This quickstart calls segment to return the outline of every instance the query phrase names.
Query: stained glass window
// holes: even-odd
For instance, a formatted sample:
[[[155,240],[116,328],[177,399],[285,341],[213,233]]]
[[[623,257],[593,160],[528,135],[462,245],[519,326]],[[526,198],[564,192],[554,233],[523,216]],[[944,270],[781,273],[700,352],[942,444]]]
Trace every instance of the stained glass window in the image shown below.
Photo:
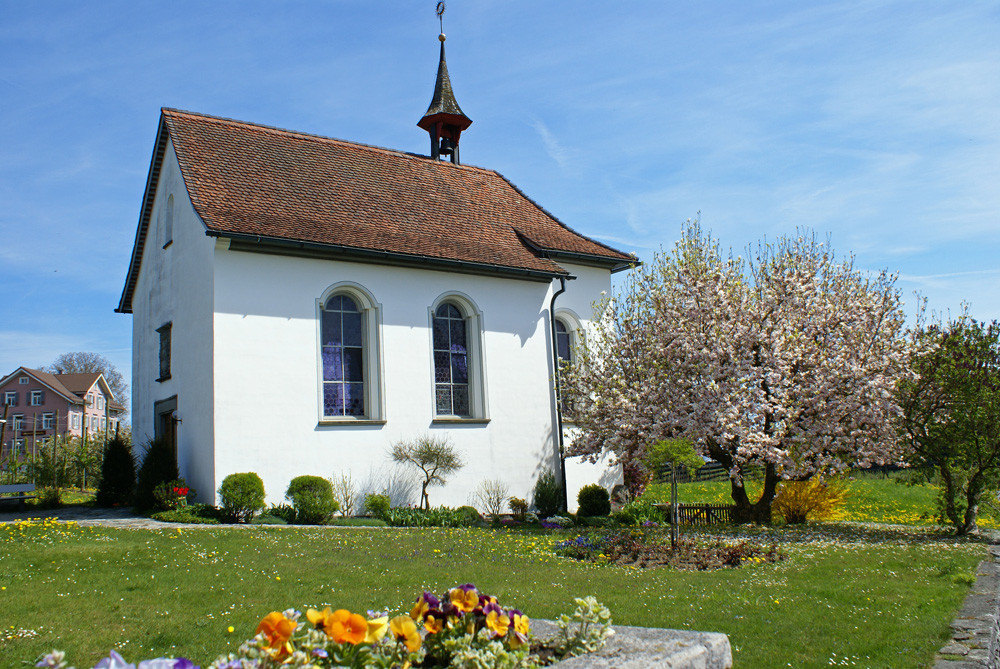
[[[353,299],[345,295],[334,295],[324,305],[321,322],[323,382],[323,411],[325,416],[365,416],[365,389],[363,315]]]
[[[470,416],[469,380],[468,367],[467,324],[460,310],[452,303],[444,303],[436,310],[433,321],[433,346],[435,377],[435,398],[437,415]]]
[[[555,325],[557,358],[560,363],[571,363],[570,333],[565,324],[562,320],[556,318]]]
[[[557,318],[555,322],[556,356],[556,363],[562,368],[571,363],[572,359],[571,338],[571,334],[564,321]],[[561,383],[559,374],[556,375],[556,392],[560,402],[560,406],[564,414],[568,414],[572,413],[572,408],[565,398],[562,397],[562,393],[559,384]]]

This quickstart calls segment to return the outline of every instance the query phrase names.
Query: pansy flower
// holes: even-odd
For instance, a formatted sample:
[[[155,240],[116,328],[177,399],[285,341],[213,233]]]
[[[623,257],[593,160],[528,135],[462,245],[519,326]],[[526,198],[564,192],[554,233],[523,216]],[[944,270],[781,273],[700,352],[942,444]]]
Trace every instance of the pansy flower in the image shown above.
[[[395,638],[399,641],[405,642],[408,652],[414,652],[420,648],[421,644],[421,638],[415,623],[411,617],[404,615],[393,618],[390,622],[390,628]]]
[[[410,613],[412,620],[419,620],[430,609],[440,607],[440,600],[430,592],[425,591],[417,600]]]
[[[361,615],[352,613],[344,609],[339,609],[333,613],[324,628],[333,641],[337,643],[348,643],[355,645],[364,642],[368,634],[368,621]]]
[[[513,609],[508,612],[510,623],[513,628],[513,633],[510,640],[511,648],[518,648],[527,643],[530,629],[530,621],[528,617],[519,610]]]
[[[256,634],[263,634],[268,644],[266,648],[279,658],[292,654],[293,649],[289,640],[298,626],[297,622],[288,618],[285,614],[276,611],[271,613],[263,619],[256,630]]]
[[[494,602],[490,602],[484,607],[483,611],[485,615],[485,623],[494,638],[498,637],[502,637],[506,635],[511,621],[509,616],[505,614],[501,607]]]
[[[429,609],[424,616],[424,626],[429,634],[436,634],[442,631],[446,624],[447,616],[439,609]]]
[[[455,607],[466,613],[473,611],[479,604],[479,595],[474,585],[470,584],[466,584],[449,590],[449,600]]]
[[[384,637],[388,629],[388,615],[382,615],[378,617],[370,618],[367,622],[367,634],[364,640],[365,643],[376,643]]]

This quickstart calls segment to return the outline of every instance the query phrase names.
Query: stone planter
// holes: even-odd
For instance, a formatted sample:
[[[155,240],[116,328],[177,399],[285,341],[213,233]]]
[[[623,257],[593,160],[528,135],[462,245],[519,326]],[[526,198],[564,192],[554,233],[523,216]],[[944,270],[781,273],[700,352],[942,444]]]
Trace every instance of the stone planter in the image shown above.
[[[727,635],[720,633],[698,632],[657,628],[649,628],[612,625],[615,633],[599,651],[567,660],[556,665],[561,669],[587,669],[591,668],[642,669],[649,667],[662,667],[672,669],[730,669],[733,665],[731,648]],[[555,636],[560,630],[553,622],[545,620],[531,620],[532,634],[543,639]]]

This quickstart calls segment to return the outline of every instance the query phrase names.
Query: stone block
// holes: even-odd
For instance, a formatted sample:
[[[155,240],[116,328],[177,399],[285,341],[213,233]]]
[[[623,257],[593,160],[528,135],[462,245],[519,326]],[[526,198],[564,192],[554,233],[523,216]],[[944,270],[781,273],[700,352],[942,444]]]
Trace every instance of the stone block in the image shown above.
[[[599,651],[567,660],[556,665],[562,669],[643,669],[654,666],[672,669],[731,669],[733,662],[731,648],[728,638],[725,634],[656,628],[648,628],[614,625],[615,633]],[[538,637],[544,639],[558,634],[558,627],[553,622],[542,620],[532,620],[532,631]]]

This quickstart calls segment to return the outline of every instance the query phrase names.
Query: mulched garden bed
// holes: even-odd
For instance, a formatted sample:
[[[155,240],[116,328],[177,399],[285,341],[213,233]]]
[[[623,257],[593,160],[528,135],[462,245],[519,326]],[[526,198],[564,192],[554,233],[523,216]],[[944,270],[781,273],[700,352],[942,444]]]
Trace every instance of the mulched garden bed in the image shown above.
[[[664,567],[686,570],[710,570],[739,567],[747,564],[772,563],[782,560],[786,557],[776,542],[766,545],[755,544],[745,540],[737,542],[680,540],[672,549],[667,532],[643,529],[631,529],[582,535],[556,544],[556,554],[584,561],[641,568]]]

